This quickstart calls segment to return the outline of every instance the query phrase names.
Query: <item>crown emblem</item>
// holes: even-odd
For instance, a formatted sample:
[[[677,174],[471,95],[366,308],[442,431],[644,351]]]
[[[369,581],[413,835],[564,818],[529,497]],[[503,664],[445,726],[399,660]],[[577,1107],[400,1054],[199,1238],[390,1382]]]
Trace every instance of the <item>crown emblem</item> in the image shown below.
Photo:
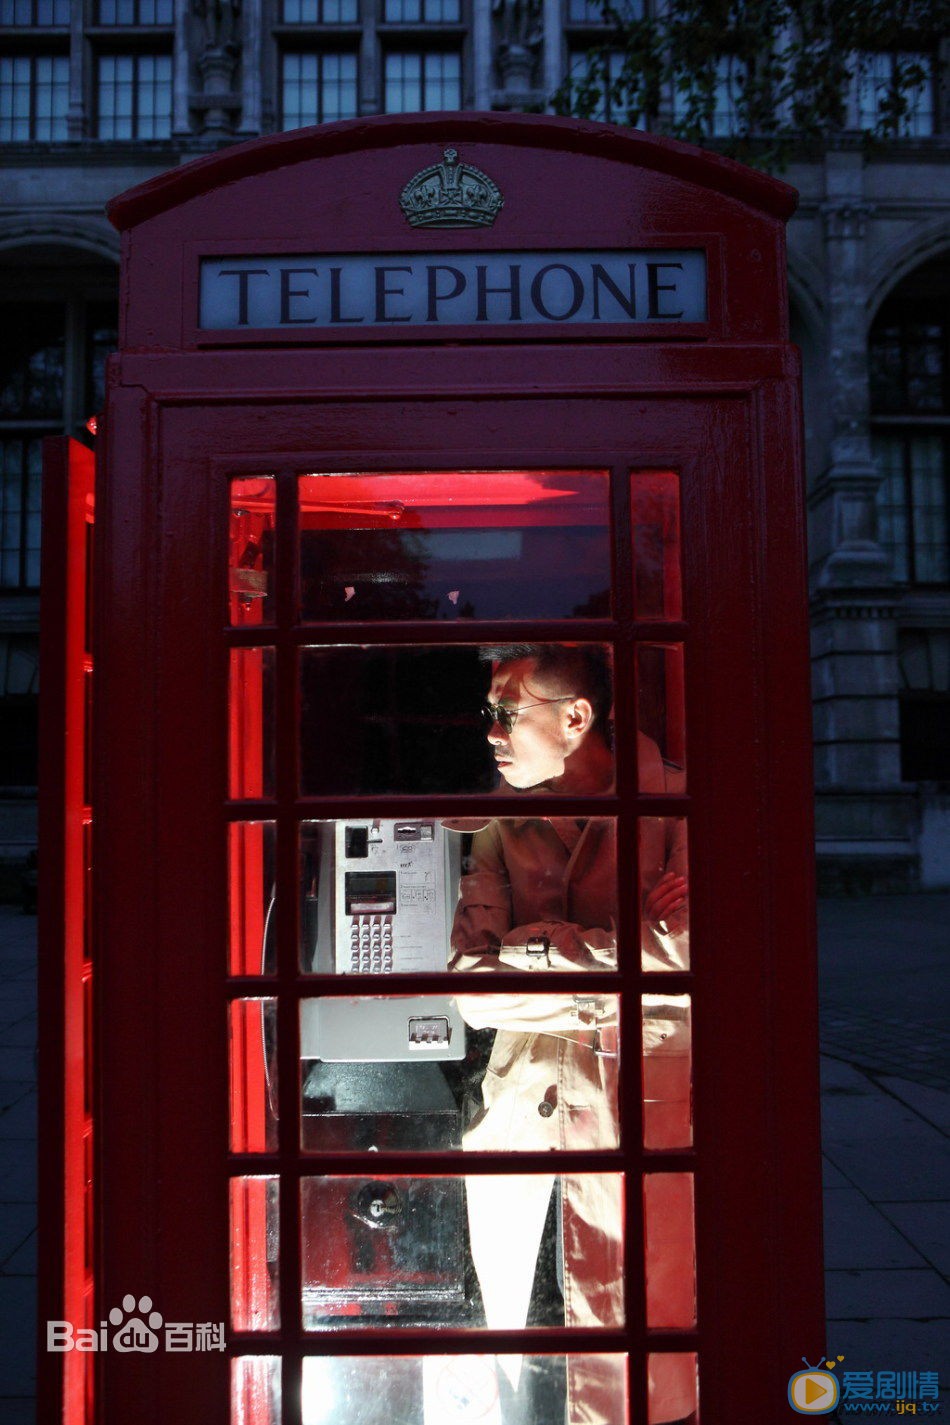
[[[491,226],[504,201],[496,184],[478,169],[460,161],[455,148],[446,148],[441,162],[421,170],[405,186],[400,195],[400,207],[412,227],[456,228]]]

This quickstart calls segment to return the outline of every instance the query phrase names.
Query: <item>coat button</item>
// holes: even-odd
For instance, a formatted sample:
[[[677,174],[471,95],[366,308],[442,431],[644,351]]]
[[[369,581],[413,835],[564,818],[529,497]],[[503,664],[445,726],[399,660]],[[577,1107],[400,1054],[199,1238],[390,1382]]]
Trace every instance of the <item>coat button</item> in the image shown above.
[[[538,1104],[538,1113],[544,1118],[549,1118],[554,1112],[554,1106],[551,1102],[544,1100]]]

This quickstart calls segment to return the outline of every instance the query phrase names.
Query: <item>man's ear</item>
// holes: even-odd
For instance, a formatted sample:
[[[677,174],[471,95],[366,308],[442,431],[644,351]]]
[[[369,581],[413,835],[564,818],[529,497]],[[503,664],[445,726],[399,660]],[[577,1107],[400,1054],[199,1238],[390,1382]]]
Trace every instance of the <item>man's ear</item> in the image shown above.
[[[573,700],[566,705],[566,727],[567,735],[575,739],[582,737],[590,728],[594,719],[594,711],[591,703],[588,699],[580,697]]]

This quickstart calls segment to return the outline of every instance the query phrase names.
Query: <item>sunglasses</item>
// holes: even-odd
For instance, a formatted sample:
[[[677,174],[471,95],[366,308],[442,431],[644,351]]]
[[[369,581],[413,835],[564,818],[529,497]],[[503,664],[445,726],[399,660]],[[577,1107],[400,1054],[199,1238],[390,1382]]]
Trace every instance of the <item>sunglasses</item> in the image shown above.
[[[530,708],[570,700],[577,695],[572,694],[553,699],[540,700],[529,704],[518,706],[512,706],[501,703],[497,704],[486,701],[483,705],[481,711],[488,727],[498,725],[505,734],[509,734],[514,726],[520,713]]]

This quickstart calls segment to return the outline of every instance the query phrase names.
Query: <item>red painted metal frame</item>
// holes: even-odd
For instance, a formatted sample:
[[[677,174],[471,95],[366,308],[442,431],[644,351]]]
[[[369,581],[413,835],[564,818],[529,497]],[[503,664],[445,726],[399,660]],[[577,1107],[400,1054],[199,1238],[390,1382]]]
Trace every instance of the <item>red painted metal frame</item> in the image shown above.
[[[614,482],[615,619],[534,627],[534,635],[651,640],[685,639],[689,799],[637,796],[634,659],[617,659],[618,781],[616,797],[545,803],[546,814],[621,814],[619,861],[631,871],[621,914],[622,944],[638,944],[635,815],[689,813],[693,968],[687,975],[643,977],[634,963],[598,983],[624,989],[626,1044],[638,1042],[639,993],[659,989],[693,994],[696,1150],[683,1154],[640,1153],[640,1085],[627,1081],[622,1100],[625,1153],[558,1155],[559,1168],[696,1169],[699,1330],[644,1336],[640,1192],[629,1193],[627,1332],[373,1331],[305,1339],[295,1327],[300,1299],[299,1224],[287,1210],[281,1218],[281,1336],[289,1383],[307,1348],[336,1353],[632,1349],[632,1412],[639,1425],[646,1382],[639,1349],[700,1349],[706,1425],[735,1418],[735,1354],[741,1342],[745,1415],[757,1424],[785,1419],[787,1375],[823,1335],[811,858],[809,714],[797,357],[787,345],[782,221],[792,209],[791,189],[710,155],[605,126],[515,117],[450,115],[362,121],[257,142],[164,176],[112,205],[124,234],[123,347],[110,379],[107,476],[100,500],[95,731],[97,1014],[103,1029],[97,1079],[101,1303],[147,1292],[170,1319],[225,1321],[228,1311],[227,1183],[230,1172],[279,1170],[291,1188],[302,1172],[366,1170],[356,1155],[302,1158],[297,1145],[297,997],[302,993],[353,993],[353,982],[300,977],[293,915],[279,918],[277,977],[227,979],[226,822],[256,814],[278,821],[278,880],[295,884],[299,819],[351,813],[359,800],[299,797],[292,758],[282,761],[274,801],[227,804],[227,646],[259,642],[259,631],[226,629],[228,475],[279,474],[278,561],[293,569],[294,473],[318,469],[611,468]],[[542,344],[429,345],[183,350],[191,252],[247,233],[248,251],[286,241],[338,250],[361,242],[381,252],[406,239],[394,191],[448,141],[500,183],[507,201],[489,245],[640,246],[690,232],[721,234],[721,262],[709,270],[710,303],[723,325],[704,340],[584,342],[570,329]],[[98,1362],[101,1425],[228,1420],[228,1362],[222,1355],[103,1355]],[[227,998],[260,992],[278,994],[281,1119],[277,1154],[228,1156]],[[629,470],[676,469],[682,481],[684,620],[637,625],[632,606]],[[514,625],[294,625],[294,581],[285,578],[276,615],[278,726],[289,740],[298,731],[294,652],[300,643],[494,641]],[[376,815],[457,813],[460,798],[372,798]],[[460,1171],[458,1157],[373,1155],[372,1171]],[[479,241],[470,234],[422,234],[419,250],[444,252]],[[524,813],[523,799],[462,799],[471,811]],[[466,1154],[466,1173],[512,1169],[510,1156]],[[269,1353],[273,1337],[232,1338],[230,1349]],[[552,1161],[517,1155],[520,1172]],[[452,989],[490,987],[459,975]],[[294,1390],[285,1390],[285,1422],[293,1419]],[[419,977],[387,990],[422,990]]]
[[[91,818],[86,789],[87,681],[92,669],[87,646],[89,575],[89,532],[94,516],[95,460],[89,448],[62,437],[44,441],[41,647],[43,679],[40,709],[40,856],[38,1021],[39,1025],[38,1324],[38,1420],[81,1422],[92,1418],[92,1356],[70,1353],[47,1355],[46,1321],[64,1320],[84,1329],[95,1325],[90,1233],[92,1213],[90,1176],[93,1124],[87,1090],[92,1082],[89,1001],[92,970],[88,932],[88,835]]]

